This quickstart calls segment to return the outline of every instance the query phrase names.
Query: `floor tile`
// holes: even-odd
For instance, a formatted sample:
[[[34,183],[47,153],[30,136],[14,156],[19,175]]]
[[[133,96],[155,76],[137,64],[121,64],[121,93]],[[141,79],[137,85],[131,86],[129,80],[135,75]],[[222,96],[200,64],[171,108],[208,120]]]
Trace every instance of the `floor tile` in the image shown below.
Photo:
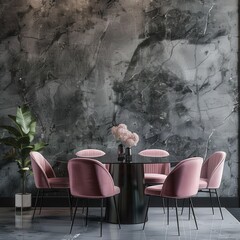
[[[122,229],[118,229],[118,225],[106,223],[103,223],[103,240],[149,240],[162,239],[201,240],[220,240],[224,239],[233,240],[240,240],[240,223],[225,209],[223,209],[224,219],[223,221],[217,208],[214,216],[210,208],[195,208],[199,229],[197,231],[192,217],[189,222],[187,208],[180,218],[180,225],[181,237],[178,236],[175,213],[174,209],[170,208],[170,225],[166,224],[166,216],[161,208],[149,208],[149,219],[143,232],[142,228],[142,224],[128,225],[122,225]],[[15,213],[14,208],[0,208],[0,240],[43,240],[47,239],[56,240],[62,240],[95,239],[99,237],[100,229],[99,217],[100,211],[96,208],[91,208],[89,214],[90,214],[88,226],[84,226],[84,216],[79,209],[77,214],[73,229],[71,234],[69,234],[70,224],[71,223],[68,209],[58,208],[49,208],[43,209],[41,215],[36,214],[35,218],[32,222],[32,211],[20,213]]]

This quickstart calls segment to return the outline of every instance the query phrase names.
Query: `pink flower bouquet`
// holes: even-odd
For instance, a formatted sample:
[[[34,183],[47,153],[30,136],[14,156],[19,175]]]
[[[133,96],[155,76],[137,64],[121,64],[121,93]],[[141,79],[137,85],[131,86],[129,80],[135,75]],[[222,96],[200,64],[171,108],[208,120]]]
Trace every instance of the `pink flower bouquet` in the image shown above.
[[[111,129],[112,133],[117,140],[119,140],[125,145],[129,147],[136,146],[139,140],[139,136],[135,133],[133,133],[126,128],[128,127],[124,124],[120,124],[117,126],[113,126]]]

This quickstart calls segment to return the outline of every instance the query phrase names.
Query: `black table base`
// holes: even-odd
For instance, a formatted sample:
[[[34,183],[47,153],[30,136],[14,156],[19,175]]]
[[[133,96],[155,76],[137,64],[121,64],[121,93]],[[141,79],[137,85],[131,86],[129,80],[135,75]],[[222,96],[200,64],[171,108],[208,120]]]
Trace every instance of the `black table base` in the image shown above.
[[[116,199],[120,217],[120,224],[132,224],[143,223],[145,215],[147,198],[144,194],[144,186],[145,184],[144,179],[144,175],[143,164],[125,163],[118,164],[111,164],[110,168],[110,172],[113,177],[115,185],[120,187],[121,193],[115,197]],[[118,223],[117,218],[116,212],[114,206],[114,202],[112,198],[108,198],[106,205],[106,221],[112,223]]]

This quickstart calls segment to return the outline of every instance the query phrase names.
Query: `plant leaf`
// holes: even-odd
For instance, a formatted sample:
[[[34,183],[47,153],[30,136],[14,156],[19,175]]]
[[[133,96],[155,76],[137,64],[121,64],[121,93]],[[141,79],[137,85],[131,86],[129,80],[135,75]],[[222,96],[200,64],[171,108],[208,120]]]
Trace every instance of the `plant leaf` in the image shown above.
[[[14,136],[19,137],[21,136],[21,132],[16,128],[11,126],[1,125],[0,124],[0,128],[7,130],[9,134],[13,134]]]
[[[30,170],[30,167],[31,163],[29,159],[24,160],[26,161],[18,160],[14,160],[17,162],[19,169],[19,171],[26,171]]]
[[[22,168],[22,161],[20,160],[14,160],[17,162],[19,170],[20,169]]]
[[[28,167],[23,167],[25,168],[21,168],[21,171],[29,171],[31,169]]]
[[[30,170],[31,169],[27,167],[25,168],[21,168],[17,171],[21,174],[26,171],[26,172]]]
[[[4,160],[14,160],[18,157],[18,153],[15,148],[12,148],[4,154],[3,157]]]
[[[30,146],[28,146],[24,147],[21,151],[21,155],[22,159],[27,159],[25,158],[29,157],[29,153],[32,151],[33,147],[31,144]]]
[[[47,144],[43,142],[37,142],[39,143],[35,143],[33,146],[32,152],[33,151],[41,151],[44,147],[48,145],[49,144]]]
[[[30,142],[29,136],[27,135],[22,137],[21,137],[17,139],[18,144],[21,145],[27,145],[28,146]],[[21,146],[24,147],[26,146]]]
[[[31,161],[32,160],[28,159],[24,162],[24,167],[30,167],[31,163]]]
[[[28,135],[29,135],[30,142],[32,142],[34,138],[36,131],[36,121],[32,121],[30,125],[30,130]]]
[[[22,130],[20,125],[19,127],[19,125],[16,121],[16,116],[10,115],[7,116],[14,122],[14,123],[18,129],[19,133],[20,131],[22,136],[23,135],[23,131]]]
[[[8,115],[9,118],[13,120],[15,124],[17,124],[16,120],[16,116],[10,115]]]
[[[17,140],[13,137],[8,137],[0,139],[0,143],[2,143],[8,146],[11,146],[15,148],[19,148],[20,146]]]
[[[20,125],[23,132],[23,133],[28,134],[30,131],[30,125],[33,120],[32,121],[32,117],[31,113],[26,106],[22,106],[24,107],[19,107],[17,108],[16,121],[18,125]]]

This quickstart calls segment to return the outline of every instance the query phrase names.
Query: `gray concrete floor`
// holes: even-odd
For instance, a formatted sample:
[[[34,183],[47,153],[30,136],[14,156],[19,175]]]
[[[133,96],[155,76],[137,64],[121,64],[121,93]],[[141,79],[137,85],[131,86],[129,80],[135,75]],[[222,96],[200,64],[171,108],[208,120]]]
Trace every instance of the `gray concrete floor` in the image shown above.
[[[99,238],[100,227],[99,218],[100,210],[97,208],[89,208],[90,219],[87,228],[84,224],[84,218],[80,208],[77,214],[72,234],[69,234],[70,224],[69,210],[66,208],[47,208],[43,209],[41,215],[36,214],[36,218],[32,221],[32,211],[24,212],[23,213],[17,212],[12,208],[0,208],[0,240],[43,240],[47,239],[52,240],[104,239],[105,240],[143,240],[168,239],[205,240],[209,239],[213,240],[217,239],[240,240],[240,222],[225,209],[223,208],[224,220],[221,220],[220,213],[216,207],[214,216],[210,208],[195,208],[199,229],[200,230],[196,230],[193,218],[189,221],[187,209],[180,218],[180,225],[181,237],[178,236],[175,213],[175,209],[170,209],[170,226],[166,222],[166,216],[161,208],[149,208],[149,220],[146,224],[145,231],[142,230],[142,224],[128,225],[122,225],[122,229],[118,229],[118,225],[106,223],[103,224],[103,237]]]

